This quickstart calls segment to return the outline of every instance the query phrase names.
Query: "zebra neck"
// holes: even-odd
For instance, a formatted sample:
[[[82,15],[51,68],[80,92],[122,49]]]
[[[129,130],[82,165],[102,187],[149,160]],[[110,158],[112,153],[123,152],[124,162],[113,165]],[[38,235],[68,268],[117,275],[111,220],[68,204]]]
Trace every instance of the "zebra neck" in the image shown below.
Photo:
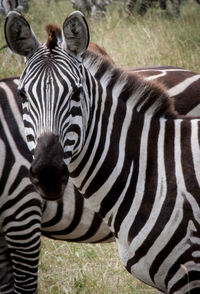
[[[155,144],[152,134],[156,130],[158,125],[168,117],[174,117],[173,106],[162,88],[154,84],[143,81],[136,75],[130,75],[117,69],[109,67],[100,73],[97,66],[92,68],[86,69],[85,76],[88,75],[87,82],[88,99],[91,99],[90,110],[90,117],[86,133],[87,133],[85,143],[79,155],[69,163],[69,172],[75,185],[84,196],[88,199],[92,209],[99,213],[109,223],[114,219],[113,208],[115,205],[119,205],[122,195],[128,193],[129,182],[134,181],[138,178],[138,170],[144,157],[146,159],[147,146]],[[140,180],[140,185],[144,185],[144,181]],[[149,131],[152,137],[149,139]],[[144,175],[140,177],[143,179]]]

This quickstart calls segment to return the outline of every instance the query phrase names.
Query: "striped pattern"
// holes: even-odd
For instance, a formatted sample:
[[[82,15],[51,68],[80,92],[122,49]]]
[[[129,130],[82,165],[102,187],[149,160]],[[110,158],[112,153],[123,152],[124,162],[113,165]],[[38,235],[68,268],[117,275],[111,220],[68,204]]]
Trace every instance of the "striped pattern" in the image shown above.
[[[65,155],[64,159],[67,165],[74,184],[88,200],[91,209],[99,213],[114,234],[119,247],[120,257],[127,270],[139,279],[165,293],[187,293],[190,286],[190,293],[197,293],[200,289],[199,253],[200,243],[198,234],[199,226],[199,203],[198,198],[199,186],[198,177],[199,145],[198,141],[199,123],[198,119],[177,118],[169,99],[162,87],[139,79],[137,75],[129,74],[118,69],[90,54],[85,57],[83,64],[67,54],[63,49],[57,48],[48,53],[48,48],[40,47],[28,61],[20,81],[20,92],[25,91],[28,104],[24,103],[24,117],[29,148],[33,150],[37,144],[37,140],[41,135],[52,132],[59,136]],[[49,111],[44,102],[44,96],[46,101],[51,101],[51,112],[47,120],[46,115]],[[44,81],[49,83],[49,90],[44,94],[42,90],[45,86]],[[48,95],[53,89],[57,90],[56,95]],[[189,280],[189,286],[184,267],[188,270]],[[39,115],[33,115],[36,109]],[[41,120],[45,125],[42,130]],[[46,66],[46,71],[42,70]]]
[[[1,156],[0,177],[0,294],[27,293],[36,293],[37,285],[37,272],[39,255],[40,235],[40,229],[42,230],[42,234],[50,238],[78,242],[109,242],[113,240],[112,234],[109,229],[96,214],[89,209],[80,194],[69,181],[65,190],[65,194],[61,202],[51,202],[43,201],[34,188],[30,181],[28,172],[32,158],[25,141],[24,134],[24,128],[21,113],[21,105],[17,93],[17,86],[20,78],[8,78],[0,81],[0,152]]]
[[[138,68],[128,69],[129,72],[133,71],[137,73],[148,81],[157,81],[165,86],[167,91],[168,95],[173,98],[174,104],[176,111],[180,114],[189,116],[196,117],[200,115],[200,107],[199,103],[200,97],[200,74],[181,68],[172,67],[168,66],[169,67],[163,67]]]
[[[27,150],[23,135],[23,125],[21,121],[21,113],[14,94],[12,90],[12,86],[15,81],[14,79],[9,79],[5,82],[1,80],[0,85],[0,153],[1,155],[0,176],[0,253],[1,267],[3,264],[3,271],[0,269],[0,293],[36,293],[37,283],[37,272],[39,255],[40,237],[41,219],[42,203],[41,199],[34,189],[28,177],[28,168],[31,158],[30,154]]]

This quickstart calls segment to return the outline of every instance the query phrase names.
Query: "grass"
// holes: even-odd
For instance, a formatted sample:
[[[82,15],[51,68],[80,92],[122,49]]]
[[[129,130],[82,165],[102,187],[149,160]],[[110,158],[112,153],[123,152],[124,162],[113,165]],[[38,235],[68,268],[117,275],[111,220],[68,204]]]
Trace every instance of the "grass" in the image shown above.
[[[153,289],[147,286],[135,279],[124,269],[118,256],[117,247],[115,243],[109,244],[86,244],[70,243],[50,240],[42,237],[42,246],[39,273],[39,294],[111,294],[156,294],[157,292]]]
[[[166,14],[157,9],[150,9],[144,17],[140,17],[136,13],[131,17],[127,17],[124,11],[123,3],[119,1],[109,7],[105,18],[99,19],[88,19],[91,35],[91,40],[103,46],[119,66],[126,67],[137,67],[155,65],[170,65],[187,68],[195,71],[200,72],[200,34],[199,30],[200,26],[200,6],[193,0],[189,0],[181,7],[181,16],[178,20],[172,17],[171,10]],[[156,291],[134,279],[124,270],[118,257],[116,244],[104,244],[88,245],[55,241],[44,238],[42,238],[41,254],[39,272],[39,294],[80,294],[130,294],[128,293],[136,294],[157,293]],[[32,0],[30,3],[30,8],[27,18],[36,34],[41,42],[45,42],[47,37],[44,28],[47,23],[52,22],[61,26],[64,19],[73,9],[69,1],[63,0],[56,2],[52,0],[49,6],[46,0]],[[0,79],[11,76],[20,75],[24,66],[22,57],[18,58],[6,50],[0,51]],[[5,44],[3,33],[3,21],[0,19],[0,47]]]

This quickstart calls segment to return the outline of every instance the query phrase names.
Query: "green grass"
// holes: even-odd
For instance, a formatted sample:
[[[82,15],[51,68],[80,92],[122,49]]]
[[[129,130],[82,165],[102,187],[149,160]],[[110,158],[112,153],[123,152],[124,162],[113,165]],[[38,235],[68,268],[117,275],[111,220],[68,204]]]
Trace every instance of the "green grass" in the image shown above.
[[[124,11],[123,3],[117,2],[108,9],[106,17],[101,19],[88,19],[89,25],[91,32],[91,40],[103,46],[119,66],[126,67],[135,67],[157,65],[170,65],[187,68],[196,71],[200,72],[200,6],[193,0],[188,0],[186,4],[182,6],[180,19],[173,18],[171,11],[171,6],[169,13],[165,14],[158,9],[150,9],[144,17],[140,17],[136,13],[131,17],[127,17]],[[40,262],[39,275],[39,294],[80,294],[144,294],[149,293],[153,294],[158,292],[134,279],[124,270],[118,257],[116,244],[106,244],[88,245],[54,241],[43,238]],[[48,23],[52,22],[61,26],[66,16],[72,11],[72,7],[69,1],[63,0],[56,3],[52,0],[51,5],[47,5],[47,0],[30,0],[31,7],[27,17],[31,25],[41,42],[45,42],[47,37],[44,27]],[[17,61],[15,56],[11,54],[5,49],[0,52],[0,78],[18,75],[20,75],[24,66],[22,57]],[[1,19],[0,24],[0,47],[5,44],[3,33],[3,22]]]

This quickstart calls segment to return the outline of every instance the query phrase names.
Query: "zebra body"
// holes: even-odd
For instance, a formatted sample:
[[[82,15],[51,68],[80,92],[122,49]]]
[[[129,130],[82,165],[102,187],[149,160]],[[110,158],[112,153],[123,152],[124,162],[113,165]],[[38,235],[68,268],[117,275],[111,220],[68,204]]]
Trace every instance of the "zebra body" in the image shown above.
[[[200,152],[198,136],[200,120],[194,118],[178,117],[170,100],[163,87],[158,84],[147,82],[135,75],[119,70],[101,59],[97,61],[96,56],[87,55],[81,60],[81,55],[87,48],[89,40],[89,33],[86,21],[81,13],[75,11],[65,21],[63,27],[63,47],[41,45],[31,31],[29,24],[18,13],[11,13],[7,19],[5,29],[7,42],[12,50],[27,57],[26,67],[20,79],[19,91],[22,98],[23,112],[27,143],[34,157],[30,171],[32,182],[45,199],[56,199],[55,190],[61,195],[66,180],[56,177],[57,173],[64,173],[67,166],[74,184],[87,200],[88,205],[103,218],[114,234],[119,247],[119,253],[124,265],[134,276],[164,293],[179,294],[200,292],[199,252],[200,248],[199,230],[200,226],[199,211],[199,164]],[[23,29],[12,30],[16,20],[22,25]],[[48,181],[49,177],[55,177],[55,186],[49,187]]]

